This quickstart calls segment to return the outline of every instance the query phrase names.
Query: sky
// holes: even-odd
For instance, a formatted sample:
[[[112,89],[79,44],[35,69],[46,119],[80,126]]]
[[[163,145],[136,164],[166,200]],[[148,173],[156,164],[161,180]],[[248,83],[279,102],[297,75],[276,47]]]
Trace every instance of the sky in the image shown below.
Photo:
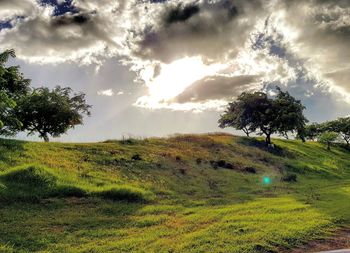
[[[92,105],[92,116],[86,118],[83,125],[71,130],[55,141],[99,141],[131,136],[136,137],[163,136],[178,133],[200,133],[222,131],[217,125],[217,121],[225,106],[242,92],[264,91],[273,96],[276,85],[288,91],[306,106],[305,114],[311,122],[319,122],[350,115],[350,1],[346,0],[125,0],[0,0],[0,51],[13,48],[18,56],[8,64],[19,65],[25,77],[30,78],[34,87],[70,86],[76,92],[85,92],[88,103]],[[20,133],[17,138],[38,140],[36,136],[28,138],[25,133]],[[229,132],[238,133],[230,129],[224,129]]]

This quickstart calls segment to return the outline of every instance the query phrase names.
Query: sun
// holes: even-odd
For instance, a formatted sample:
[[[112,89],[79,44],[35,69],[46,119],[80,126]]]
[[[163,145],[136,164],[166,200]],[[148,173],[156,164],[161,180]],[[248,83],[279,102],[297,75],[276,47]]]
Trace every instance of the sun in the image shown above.
[[[160,73],[154,80],[147,84],[149,91],[149,97],[153,102],[166,101],[171,99],[175,97],[184,91],[188,87],[196,81],[201,79],[207,76],[213,75],[223,68],[223,64],[212,64],[210,65],[204,64],[201,57],[187,57],[175,61],[169,64],[162,64]]]

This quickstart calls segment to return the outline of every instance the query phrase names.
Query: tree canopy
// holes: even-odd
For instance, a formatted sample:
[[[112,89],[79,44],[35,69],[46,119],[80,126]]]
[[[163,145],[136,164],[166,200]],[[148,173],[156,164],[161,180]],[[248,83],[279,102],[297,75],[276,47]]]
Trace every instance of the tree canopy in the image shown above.
[[[350,117],[347,117],[343,118],[338,118],[337,120],[326,122],[323,127],[328,131],[332,131],[338,133],[339,135],[342,139],[347,145],[348,147],[350,144]]]
[[[72,92],[71,88],[62,88],[58,86],[52,90],[44,87],[35,89],[28,95],[19,100],[18,105],[16,108],[16,115],[22,124],[22,130],[26,130],[30,134],[37,132],[45,141],[49,141],[49,136],[58,137],[69,129],[75,126],[83,123],[83,114],[90,115],[90,105],[87,105],[85,99],[85,94],[82,93],[78,94],[71,94]]]
[[[335,132],[326,131],[322,133],[321,133],[318,139],[319,142],[324,143],[327,145],[327,149],[330,150],[331,150],[331,144],[336,141],[339,135],[339,134]]]
[[[0,135],[11,135],[15,134],[18,128],[21,127],[21,123],[14,114],[14,108],[16,107],[18,99],[22,97],[27,95],[30,89],[30,80],[23,77],[22,73],[19,72],[19,66],[14,66],[6,67],[5,65],[8,61],[10,57],[15,57],[15,52],[12,50],[7,50],[0,54]]]
[[[305,126],[307,120],[303,114],[304,106],[287,92],[283,92],[280,88],[277,87],[278,94],[274,98],[270,98],[265,92],[243,93],[233,102],[230,102],[225,112],[221,116],[219,120],[219,127],[232,127],[238,130],[242,130],[249,136],[250,133],[258,131],[256,134],[265,135],[267,144],[271,144],[271,135],[277,133],[286,136],[288,132],[300,132]]]

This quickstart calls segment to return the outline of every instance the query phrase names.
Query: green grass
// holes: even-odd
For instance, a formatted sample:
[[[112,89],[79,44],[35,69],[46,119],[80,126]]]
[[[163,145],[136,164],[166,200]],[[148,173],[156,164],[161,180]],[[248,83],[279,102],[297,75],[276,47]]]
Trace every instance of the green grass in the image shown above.
[[[310,142],[304,143],[297,141],[274,140],[276,150],[267,150],[259,139],[250,139],[223,134],[181,135],[168,138],[154,138],[142,140],[107,141],[103,143],[73,144],[61,143],[42,143],[7,140],[0,140],[0,252],[280,252],[312,240],[329,236],[339,227],[350,225],[350,152],[342,147],[335,147],[329,152],[322,144]],[[266,177],[272,180],[268,185],[262,182]]]

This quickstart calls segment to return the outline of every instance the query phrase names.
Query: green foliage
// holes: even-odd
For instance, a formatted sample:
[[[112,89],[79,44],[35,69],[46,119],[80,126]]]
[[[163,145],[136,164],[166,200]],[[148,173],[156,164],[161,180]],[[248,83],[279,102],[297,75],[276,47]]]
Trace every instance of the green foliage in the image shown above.
[[[316,123],[311,123],[313,124],[307,125],[305,126],[304,130],[300,135],[299,137],[314,141],[319,135],[321,133],[322,129],[320,125]]]
[[[10,57],[15,57],[15,54],[13,50],[8,50],[0,54],[0,135],[14,135],[17,131],[21,124],[14,113],[14,108],[16,107],[16,103],[19,98],[26,95],[28,93],[29,89],[30,80],[24,78],[22,74],[19,71],[19,66],[14,66],[6,67],[5,65],[9,58]]]
[[[326,131],[321,134],[320,135],[318,139],[319,142],[327,144],[327,149],[330,150],[331,148],[331,144],[334,143],[338,139],[339,135],[338,133],[334,132],[330,132]]]
[[[16,106],[16,102],[12,99],[8,97],[6,93],[2,91],[0,91],[0,132],[4,133],[2,134],[8,133],[7,129],[5,128],[10,128],[14,125],[10,124],[8,122],[16,119],[12,117],[11,113],[15,106]]]
[[[332,131],[338,133],[339,135],[347,145],[348,147],[350,144],[350,117],[346,117],[344,118],[339,118],[336,120],[324,123],[323,126],[324,124],[323,128],[327,131]]]
[[[71,95],[72,90],[69,88],[62,88],[58,86],[52,90],[43,87],[41,88],[34,89],[32,93],[18,101],[18,106],[16,110],[16,114],[18,118],[22,123],[22,130],[26,130],[31,134],[38,132],[40,137],[49,142],[48,134],[54,137],[58,137],[62,134],[66,133],[67,130],[75,126],[83,123],[83,114],[91,115],[89,110],[91,106],[87,105],[85,99],[85,94],[75,94]]]
[[[271,134],[278,133],[287,137],[287,132],[301,132],[304,128],[305,124],[307,121],[303,114],[304,106],[287,92],[283,92],[280,88],[277,87],[278,94],[274,99],[268,97],[266,93],[261,92],[247,93],[242,93],[237,99],[237,100],[229,104],[228,108],[219,120],[219,127],[233,127],[239,130],[243,130],[249,137],[249,133],[259,130],[258,134],[264,134],[266,137],[266,143],[271,144]]]

